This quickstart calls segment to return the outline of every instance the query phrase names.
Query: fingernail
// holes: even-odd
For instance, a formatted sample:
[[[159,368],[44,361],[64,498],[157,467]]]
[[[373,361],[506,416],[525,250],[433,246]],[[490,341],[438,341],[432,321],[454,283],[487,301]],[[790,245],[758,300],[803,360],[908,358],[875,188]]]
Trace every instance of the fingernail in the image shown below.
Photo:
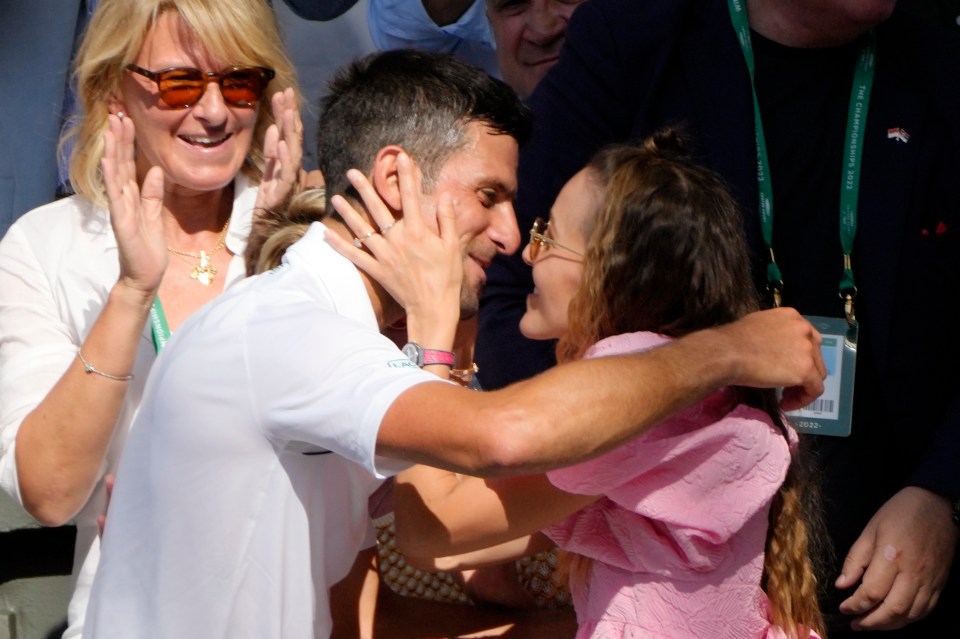
[[[861,601],[858,605],[859,610],[864,611],[866,611],[872,607],[870,603],[867,601]]]
[[[888,560],[888,561],[892,561],[896,558],[898,553],[896,547],[892,545],[889,545],[884,548],[883,553],[884,558]]]

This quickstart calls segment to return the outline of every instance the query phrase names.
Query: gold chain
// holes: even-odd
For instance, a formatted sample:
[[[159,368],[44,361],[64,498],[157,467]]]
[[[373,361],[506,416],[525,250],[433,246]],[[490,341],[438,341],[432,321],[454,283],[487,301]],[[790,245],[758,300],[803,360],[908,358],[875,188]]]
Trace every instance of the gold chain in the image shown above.
[[[167,247],[168,252],[172,254],[184,257],[189,257],[198,259],[197,263],[190,271],[189,276],[205,286],[211,284],[218,270],[210,264],[210,259],[214,254],[225,246],[225,236],[230,220],[229,215],[220,233],[217,244],[208,252],[201,250],[198,254]]]

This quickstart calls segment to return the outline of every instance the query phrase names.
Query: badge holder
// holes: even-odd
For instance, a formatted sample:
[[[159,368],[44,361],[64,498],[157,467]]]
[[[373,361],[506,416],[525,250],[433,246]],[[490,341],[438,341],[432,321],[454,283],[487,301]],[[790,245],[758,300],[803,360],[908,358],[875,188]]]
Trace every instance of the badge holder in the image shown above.
[[[858,333],[858,322],[848,323],[846,319],[814,316],[804,316],[822,335],[821,351],[827,370],[823,394],[805,407],[786,413],[792,426],[801,433],[819,435],[845,437],[850,435],[851,431]]]
[[[863,38],[852,79],[845,135],[846,140],[839,201],[839,233],[844,262],[843,272],[839,286],[839,293],[844,302],[844,319],[812,316],[806,317],[823,335],[821,349],[828,371],[824,394],[809,405],[787,414],[797,431],[819,435],[848,436],[851,430],[858,327],[854,311],[854,300],[857,291],[851,260],[855,239],[864,131],[874,77],[876,57],[876,33],[870,29]],[[760,229],[764,245],[771,255],[767,267],[767,281],[772,304],[778,308],[782,303],[783,277],[776,260],[773,248],[774,205],[770,166],[763,126],[759,100],[755,87],[755,61],[751,41],[751,33],[746,4],[741,0],[728,0],[728,9],[751,81],[753,99],[756,142]]]

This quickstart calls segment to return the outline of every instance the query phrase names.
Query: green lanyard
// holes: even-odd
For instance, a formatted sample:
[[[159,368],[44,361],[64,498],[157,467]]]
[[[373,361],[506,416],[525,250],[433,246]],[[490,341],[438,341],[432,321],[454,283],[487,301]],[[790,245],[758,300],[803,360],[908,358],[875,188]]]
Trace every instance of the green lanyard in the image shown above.
[[[872,30],[867,33],[859,54],[852,84],[847,118],[846,139],[840,195],[840,237],[844,261],[839,293],[843,301],[848,324],[855,322],[853,301],[857,293],[851,259],[856,231],[860,174],[861,170],[863,129],[868,109],[875,68],[876,36]],[[773,221],[773,195],[768,156],[762,124],[760,108],[755,86],[755,65],[745,0],[728,0],[728,7],[736,34],[746,62],[751,80],[755,121],[759,199],[759,210],[763,240],[770,254],[767,270],[768,289],[772,292],[774,306],[780,306],[783,283],[782,275],[775,259],[772,243]]]
[[[155,350],[158,354],[170,337],[170,332],[166,318],[159,297],[156,297],[150,311],[150,318],[153,341]]]

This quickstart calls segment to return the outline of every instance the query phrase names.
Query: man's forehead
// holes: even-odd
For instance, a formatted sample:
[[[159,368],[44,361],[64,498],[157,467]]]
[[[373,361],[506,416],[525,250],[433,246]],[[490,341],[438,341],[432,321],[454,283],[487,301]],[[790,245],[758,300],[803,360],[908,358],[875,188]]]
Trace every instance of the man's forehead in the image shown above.
[[[516,190],[516,177],[519,149],[516,139],[507,134],[497,132],[485,124],[477,122],[468,124],[467,140],[465,144],[447,159],[440,171],[440,181],[453,180],[460,182],[468,181],[474,186],[496,189],[512,196]]]

